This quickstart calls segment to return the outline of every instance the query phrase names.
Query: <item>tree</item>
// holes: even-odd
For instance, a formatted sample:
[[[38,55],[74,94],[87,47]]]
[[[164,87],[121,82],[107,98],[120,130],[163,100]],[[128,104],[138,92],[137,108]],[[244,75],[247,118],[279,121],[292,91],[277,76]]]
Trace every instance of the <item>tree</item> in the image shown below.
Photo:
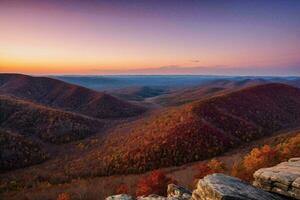
[[[198,172],[197,176],[196,174],[195,177],[197,179],[201,179],[207,175],[215,173],[224,173],[226,171],[226,167],[225,163],[216,159],[213,159],[208,162],[206,162],[202,163],[197,166]]]
[[[248,181],[252,179],[252,174],[248,173],[248,172],[245,168],[243,162],[243,160],[239,161],[238,161],[233,164],[231,171],[231,175],[239,178],[243,180]]]
[[[286,160],[287,158],[296,157],[300,156],[300,134],[296,135],[296,136],[289,139],[288,142],[283,143],[279,144],[276,146],[276,150],[280,152],[281,160]]]
[[[259,148],[255,148],[249,153],[251,154],[246,155],[244,159],[244,166],[248,173],[252,174],[257,170],[261,168],[268,167],[275,165],[280,162],[279,157],[279,153],[276,149],[271,147],[268,145],[264,145],[263,147]]]
[[[71,200],[71,198],[69,194],[64,192],[64,193],[59,194],[57,198],[57,200]]]
[[[115,193],[118,194],[128,194],[128,186],[126,184],[122,183],[123,184],[120,184],[117,188]]]
[[[155,194],[166,196],[167,186],[168,184],[172,183],[176,183],[176,181],[166,176],[165,173],[159,170],[154,170],[156,171],[153,171],[147,176],[140,178],[137,184],[136,192],[136,196],[146,195]]]

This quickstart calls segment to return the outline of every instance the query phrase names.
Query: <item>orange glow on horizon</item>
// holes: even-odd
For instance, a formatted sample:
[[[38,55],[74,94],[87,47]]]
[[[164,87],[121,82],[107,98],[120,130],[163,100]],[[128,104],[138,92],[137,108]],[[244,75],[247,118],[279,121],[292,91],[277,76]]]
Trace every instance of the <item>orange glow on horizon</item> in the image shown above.
[[[83,3],[74,2],[71,6],[50,1],[29,1],[25,3],[21,1],[0,1],[0,72],[8,72],[38,74],[86,74],[101,73],[101,71],[113,71],[155,68],[166,66],[195,67],[212,67],[219,66],[244,68],[275,67],[297,66],[300,62],[298,52],[300,52],[300,41],[297,34],[298,27],[297,15],[290,12],[282,13],[281,7],[276,10],[278,15],[285,15],[291,24],[287,24],[283,17],[275,21],[266,13],[259,13],[267,17],[248,15],[250,13],[240,12],[241,18],[237,18],[222,12],[218,9],[208,12],[201,7],[187,6],[186,10],[173,4],[157,8],[159,10],[148,10],[147,4],[143,5],[138,12],[127,12],[132,8],[107,3],[90,5]],[[170,6],[175,6],[174,10],[169,10]]]

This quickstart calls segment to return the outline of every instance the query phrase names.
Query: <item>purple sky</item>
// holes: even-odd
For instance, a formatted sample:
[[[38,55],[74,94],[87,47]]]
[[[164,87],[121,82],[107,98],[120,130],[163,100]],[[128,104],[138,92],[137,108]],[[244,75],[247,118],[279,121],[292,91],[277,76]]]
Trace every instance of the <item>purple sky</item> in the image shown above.
[[[84,1],[70,0],[51,1],[17,0],[0,0],[0,72],[14,72],[40,74],[95,74],[110,73],[114,74],[123,73],[179,73],[226,73],[266,75],[265,74],[299,75],[300,57],[300,0],[223,0],[216,1],[170,0],[114,0],[106,1],[88,0]]]

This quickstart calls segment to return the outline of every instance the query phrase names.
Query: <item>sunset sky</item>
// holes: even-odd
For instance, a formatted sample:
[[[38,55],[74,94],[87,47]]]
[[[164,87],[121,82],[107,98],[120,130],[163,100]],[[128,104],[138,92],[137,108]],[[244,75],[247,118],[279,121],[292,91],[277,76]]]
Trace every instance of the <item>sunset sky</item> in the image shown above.
[[[242,74],[256,74],[300,75],[300,0],[226,0],[213,1],[189,0],[109,0],[105,1],[89,0],[82,1],[76,0],[0,0],[0,72],[11,72],[35,74],[86,74],[151,73],[155,70],[162,74],[175,73],[213,73],[217,71],[226,74],[226,69]]]

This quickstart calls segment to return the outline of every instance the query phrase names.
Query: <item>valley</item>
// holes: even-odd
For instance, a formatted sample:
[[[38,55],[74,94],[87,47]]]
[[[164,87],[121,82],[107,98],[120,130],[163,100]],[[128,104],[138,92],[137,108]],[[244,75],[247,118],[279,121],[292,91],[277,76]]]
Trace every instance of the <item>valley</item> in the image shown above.
[[[17,199],[29,195],[32,190],[38,199],[45,195],[50,199],[62,191],[70,191],[74,193],[91,193],[86,191],[75,191],[78,189],[93,190],[97,187],[107,189],[89,194],[104,197],[113,193],[118,185],[124,183],[129,186],[129,190],[133,192],[138,178],[149,171],[160,168],[183,185],[191,189],[196,164],[215,157],[225,162],[229,166],[252,148],[256,146],[292,136],[299,132],[300,108],[300,90],[295,80],[281,79],[277,82],[269,78],[235,78],[204,81],[198,86],[170,87],[167,90],[146,88],[132,87],[104,93],[49,78],[10,74],[0,74],[0,98],[1,106],[0,125],[4,142],[0,146],[3,165],[0,177],[1,192],[9,199]],[[26,150],[13,146],[20,143]],[[9,148],[14,148],[15,152],[10,152]],[[79,184],[80,188],[73,186]],[[17,157],[19,161],[13,161]]]

